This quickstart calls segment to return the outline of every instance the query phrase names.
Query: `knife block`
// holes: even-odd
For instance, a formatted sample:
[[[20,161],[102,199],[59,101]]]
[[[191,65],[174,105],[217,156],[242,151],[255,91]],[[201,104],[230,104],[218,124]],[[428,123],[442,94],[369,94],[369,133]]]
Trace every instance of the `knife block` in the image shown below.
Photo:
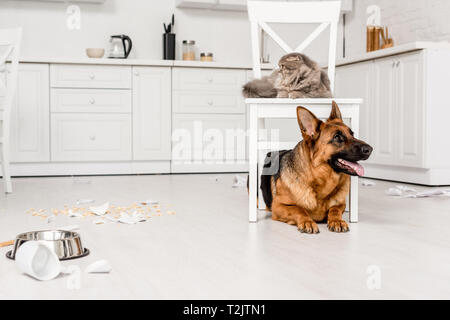
[[[164,33],[163,36],[163,59],[166,60],[175,60],[175,43],[176,35],[173,33]]]

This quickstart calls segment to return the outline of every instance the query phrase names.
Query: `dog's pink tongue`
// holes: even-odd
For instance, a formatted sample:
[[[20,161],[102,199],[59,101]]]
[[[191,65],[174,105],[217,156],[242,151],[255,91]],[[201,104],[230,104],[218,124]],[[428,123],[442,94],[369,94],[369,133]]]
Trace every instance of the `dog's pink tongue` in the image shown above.
[[[356,172],[358,176],[364,176],[364,168],[360,164],[351,162],[344,160],[343,159],[344,164],[350,167]]]

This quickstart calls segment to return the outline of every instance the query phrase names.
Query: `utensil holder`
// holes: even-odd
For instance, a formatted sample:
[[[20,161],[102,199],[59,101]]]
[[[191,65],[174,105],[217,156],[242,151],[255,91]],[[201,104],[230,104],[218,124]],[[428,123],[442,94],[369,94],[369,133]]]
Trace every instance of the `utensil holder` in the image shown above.
[[[163,59],[166,60],[175,60],[175,41],[176,35],[173,33],[164,33],[163,36]]]

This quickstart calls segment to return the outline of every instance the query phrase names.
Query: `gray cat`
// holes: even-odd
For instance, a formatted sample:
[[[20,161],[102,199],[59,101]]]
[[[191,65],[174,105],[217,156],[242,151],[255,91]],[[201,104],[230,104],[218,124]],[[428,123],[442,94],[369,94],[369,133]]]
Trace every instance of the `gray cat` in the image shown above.
[[[290,98],[294,99],[299,98],[331,98],[330,82],[326,73],[321,69],[317,63],[305,55],[298,53],[291,53],[282,57],[279,62],[279,69],[276,69],[271,75],[248,82],[243,88],[243,95],[247,98]]]

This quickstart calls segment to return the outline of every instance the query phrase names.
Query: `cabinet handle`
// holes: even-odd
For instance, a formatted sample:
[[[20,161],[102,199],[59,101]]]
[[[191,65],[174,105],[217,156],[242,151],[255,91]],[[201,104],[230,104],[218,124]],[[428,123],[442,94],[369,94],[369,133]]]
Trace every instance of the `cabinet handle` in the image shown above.
[[[211,77],[209,77],[208,80],[209,83],[212,83],[213,82],[213,78]]]
[[[140,73],[136,71],[134,74],[136,76],[140,76]]]
[[[91,141],[95,141],[96,140],[96,136],[95,135],[91,135],[90,137],[89,135],[89,138]]]
[[[211,100],[210,100],[207,102],[209,106],[212,106],[213,105],[213,101]]]
[[[96,102],[94,98],[91,98],[90,101],[89,101],[91,105],[95,104],[95,102]]]
[[[93,80],[95,79],[95,74],[90,74],[89,77],[92,81]]]

